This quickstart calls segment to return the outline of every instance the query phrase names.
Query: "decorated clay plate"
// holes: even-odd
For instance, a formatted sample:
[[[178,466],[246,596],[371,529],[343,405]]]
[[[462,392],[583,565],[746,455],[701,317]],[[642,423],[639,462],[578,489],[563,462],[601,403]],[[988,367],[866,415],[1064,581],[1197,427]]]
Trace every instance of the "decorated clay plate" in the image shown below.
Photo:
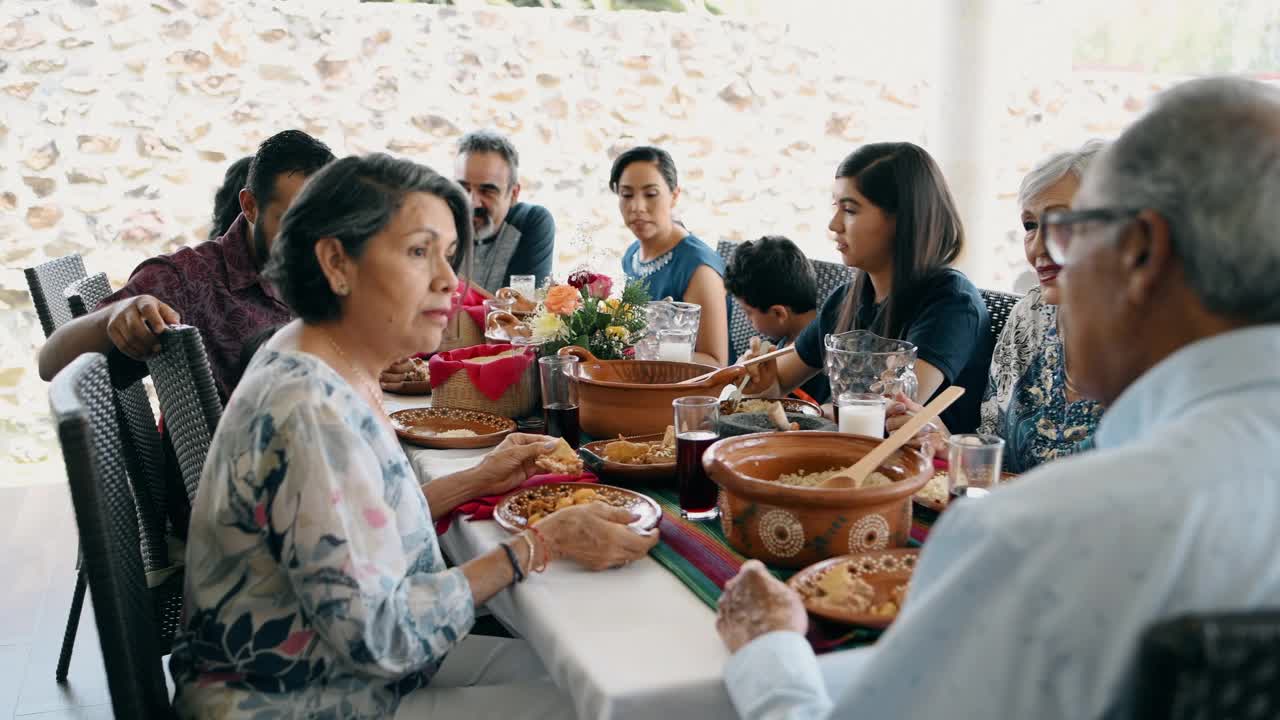
[[[382,389],[388,392],[405,395],[429,395],[432,391],[431,383],[428,379],[427,381],[410,381],[395,383],[380,383]]]
[[[807,610],[815,616],[839,623],[881,629],[888,627],[896,617],[907,593],[907,588],[919,556],[919,549],[893,549],[839,556],[822,561],[801,570],[789,579],[788,585],[800,594]]]
[[[648,530],[657,526],[662,514],[660,507],[654,500],[636,492],[613,486],[593,483],[553,483],[529,488],[508,495],[495,507],[494,518],[498,524],[510,532],[519,532],[527,528],[531,517],[536,519],[540,513],[544,517],[554,511],[557,505],[566,502],[576,504],[597,501],[628,509],[640,517],[630,525],[638,530]]]
[[[775,402],[782,403],[784,412],[790,414],[801,414],[819,418],[823,416],[821,408],[816,404],[796,398],[748,398],[742,400],[737,413],[754,413],[767,412],[767,409],[763,409],[757,404],[761,401],[768,403]],[[730,404],[729,400],[720,403],[720,412],[721,416],[727,415]]]
[[[597,475],[606,476],[618,482],[639,483],[658,483],[673,480],[676,472],[676,462],[674,457],[668,462],[644,464],[635,464],[612,461],[605,458],[604,448],[614,440],[600,440],[585,445],[578,451],[588,468]],[[652,442],[661,443],[664,437],[663,433],[647,435],[625,437],[621,439],[635,443]]]
[[[423,447],[438,449],[465,449],[489,447],[498,444],[508,435],[516,430],[516,423],[512,420],[488,413],[476,411],[450,408],[418,408],[396,411],[389,415],[398,436],[405,442]]]
[[[948,475],[946,470],[936,470],[933,476],[925,487],[913,496],[913,502],[922,507],[940,513],[945,509],[949,501],[947,482]],[[1018,476],[1012,473],[1001,473],[1001,482],[1006,482]]]

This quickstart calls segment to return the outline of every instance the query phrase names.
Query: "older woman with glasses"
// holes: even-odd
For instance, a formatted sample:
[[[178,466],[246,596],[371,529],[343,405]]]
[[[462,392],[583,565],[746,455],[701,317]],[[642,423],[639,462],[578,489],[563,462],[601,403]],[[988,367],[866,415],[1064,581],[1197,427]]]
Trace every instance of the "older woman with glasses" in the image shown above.
[[[1105,145],[1094,139],[1077,150],[1059,153],[1039,163],[1023,180],[1019,191],[1025,255],[1040,282],[1014,307],[994,348],[988,381],[980,411],[978,432],[997,435],[1005,440],[1004,470],[1016,473],[1025,473],[1041,463],[1087,448],[1103,412],[1103,406],[1084,397],[1073,383],[1070,363],[1063,346],[1061,320],[1057,312],[1060,295],[1057,279],[1061,268],[1060,247],[1050,247],[1068,235],[1073,216],[1067,212],[1089,162]],[[912,402],[901,402],[890,408],[889,429],[896,429],[920,406]],[[926,437],[939,451],[947,434],[946,427],[938,427]],[[1105,218],[1079,218],[1083,222]]]
[[[398,356],[438,345],[447,322],[459,269],[471,249],[471,207],[459,186],[423,166],[378,154],[335,161],[311,178],[283,219],[266,274],[299,319],[282,328],[257,352],[230,401],[210,448],[191,518],[186,568],[185,627],[175,643],[171,667],[177,687],[175,703],[181,717],[280,718],[479,717],[480,711],[514,717],[561,717],[567,703],[524,642],[469,636],[478,608],[496,594],[563,557],[597,570],[642,557],[657,541],[656,533],[635,533],[629,511],[597,504],[564,509],[497,548],[457,567],[445,566],[432,522],[471,497],[508,492],[529,478],[538,455],[550,449],[545,438],[513,434],[476,467],[419,486],[382,405],[376,374]]]

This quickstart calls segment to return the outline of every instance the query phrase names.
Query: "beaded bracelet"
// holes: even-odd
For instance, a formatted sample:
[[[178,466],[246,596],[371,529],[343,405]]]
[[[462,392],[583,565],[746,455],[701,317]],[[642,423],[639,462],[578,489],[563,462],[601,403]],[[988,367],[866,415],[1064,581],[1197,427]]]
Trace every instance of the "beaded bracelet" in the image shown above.
[[[546,569],[551,557],[551,546],[544,536],[536,527],[530,526],[529,529],[543,546],[543,557],[541,565],[531,566],[533,572],[541,573]]]
[[[520,567],[515,553],[509,543],[500,543],[512,566],[514,575],[514,582],[518,583],[522,582],[525,578],[524,574]]]

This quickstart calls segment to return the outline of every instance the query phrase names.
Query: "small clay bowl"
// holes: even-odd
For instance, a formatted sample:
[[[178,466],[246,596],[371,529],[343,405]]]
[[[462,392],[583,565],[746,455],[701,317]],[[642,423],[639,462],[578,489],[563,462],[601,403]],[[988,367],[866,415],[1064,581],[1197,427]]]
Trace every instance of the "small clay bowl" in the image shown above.
[[[917,450],[904,447],[893,454],[876,470],[894,482],[883,486],[859,489],[791,486],[775,482],[779,476],[798,472],[815,473],[852,466],[880,442],[876,439],[834,432],[779,432],[732,437],[715,442],[704,454],[703,465],[709,475],[722,489],[719,498],[722,528],[727,541],[736,551],[774,566],[800,568],[837,555],[905,547],[908,540],[912,513],[912,496],[926,485],[934,470],[930,461]]]

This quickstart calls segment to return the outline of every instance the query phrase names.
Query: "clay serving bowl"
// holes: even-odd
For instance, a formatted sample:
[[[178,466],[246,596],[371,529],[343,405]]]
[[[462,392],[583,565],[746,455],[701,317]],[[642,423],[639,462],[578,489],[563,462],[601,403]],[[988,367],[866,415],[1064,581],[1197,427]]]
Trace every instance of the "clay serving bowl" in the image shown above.
[[[851,466],[879,443],[876,439],[834,432],[789,432],[752,434],[723,439],[710,446],[703,458],[704,469],[722,489],[719,498],[722,528],[730,545],[742,554],[775,566],[798,568],[838,555],[902,547],[907,543],[911,522],[912,496],[926,485],[933,472],[932,464],[921,452],[906,448],[896,452],[876,470],[894,481],[889,485],[864,489],[800,487],[776,483],[778,476],[799,472],[814,473]]]
[[[661,434],[674,420],[673,401],[680,397],[718,395],[721,389],[739,379],[746,369],[732,366],[722,369],[707,379],[695,384],[678,384],[716,369],[702,364],[665,361],[598,360],[586,349],[571,345],[558,351],[562,355],[574,355],[580,358],[577,378],[580,426],[582,431],[595,438],[613,438],[618,436]]]

